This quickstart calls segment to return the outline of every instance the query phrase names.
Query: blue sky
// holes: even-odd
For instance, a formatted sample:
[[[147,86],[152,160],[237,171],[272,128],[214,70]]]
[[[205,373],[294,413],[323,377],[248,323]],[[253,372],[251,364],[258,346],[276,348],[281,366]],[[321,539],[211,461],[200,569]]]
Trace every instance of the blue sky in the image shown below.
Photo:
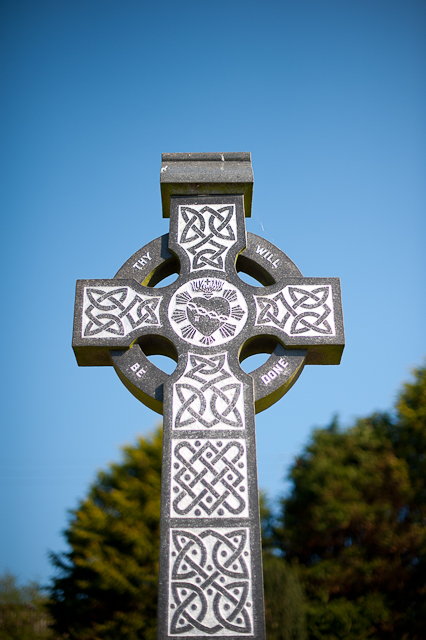
[[[299,381],[280,402],[257,417],[259,484],[273,497],[283,492],[286,469],[308,440],[312,427],[327,425],[336,412],[345,426],[356,417],[391,407],[401,383],[425,356],[426,124],[426,4],[421,0],[331,0],[175,2],[49,0],[33,2],[3,0],[0,5],[1,105],[2,307],[2,335],[0,465],[0,571],[7,566],[23,580],[37,578],[45,582],[52,573],[46,551],[66,548],[60,533],[67,523],[67,510],[75,508],[99,470],[120,458],[120,447],[150,430],[160,419],[128,393],[111,368],[77,368],[71,345],[75,281],[80,278],[110,278],[137,249],[168,231],[168,220],[162,219],[159,180],[161,152],[202,151],[251,151],[255,178],[253,212],[246,229],[268,239],[288,254],[306,276],[341,277],[347,344],[340,367],[306,367]]]

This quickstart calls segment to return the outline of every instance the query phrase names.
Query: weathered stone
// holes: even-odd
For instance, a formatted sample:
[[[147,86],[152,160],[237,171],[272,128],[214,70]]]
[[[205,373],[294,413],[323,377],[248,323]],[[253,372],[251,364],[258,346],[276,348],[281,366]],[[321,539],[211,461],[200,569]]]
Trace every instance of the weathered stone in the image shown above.
[[[245,212],[246,217],[251,216],[251,210],[253,183],[253,175],[250,153],[246,152],[234,153],[226,152],[222,153],[162,153],[162,164],[160,176],[160,182],[164,217],[170,217],[170,200],[171,196],[212,195],[243,195]]]
[[[77,283],[73,346],[79,365],[112,365],[128,389],[141,401],[164,416],[158,639],[182,637],[243,637],[264,639],[262,575],[254,416],[278,400],[295,383],[305,364],[339,364],[345,340],[338,278],[304,278],[294,263],[274,245],[245,231],[245,215],[249,214],[251,195],[239,185],[252,183],[250,154],[163,154],[162,187],[164,216],[170,215],[170,234],[149,243],[131,257],[111,280],[84,280]],[[260,351],[271,354],[267,362],[249,375],[242,370],[238,362]],[[150,362],[147,355],[166,354],[178,362],[173,375],[167,375]],[[163,288],[152,288],[173,272],[180,273],[177,281]],[[238,271],[247,272],[259,281],[259,287],[248,285],[239,278]]]

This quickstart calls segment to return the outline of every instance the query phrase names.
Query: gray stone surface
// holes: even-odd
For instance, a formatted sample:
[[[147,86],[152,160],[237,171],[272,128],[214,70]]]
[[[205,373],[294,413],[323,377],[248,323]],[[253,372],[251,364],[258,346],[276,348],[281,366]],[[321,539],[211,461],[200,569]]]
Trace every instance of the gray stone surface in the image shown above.
[[[79,365],[112,365],[127,388],[144,403],[164,416],[158,638],[162,640],[171,638],[246,637],[264,640],[262,569],[255,441],[255,414],[273,404],[294,384],[306,364],[339,364],[345,340],[338,278],[304,278],[294,263],[273,244],[245,231],[245,194],[228,192],[222,184],[236,186],[234,167],[227,173],[227,182],[217,182],[216,164],[249,164],[249,154],[176,154],[163,154],[163,164],[176,162],[176,174],[168,184],[186,184],[197,175],[205,178],[199,196],[163,192],[163,204],[169,197],[170,233],[147,244],[131,257],[111,280],[83,280],[77,282],[73,346]],[[267,362],[249,375],[241,369],[239,362],[250,355],[263,352],[271,354]],[[170,376],[151,363],[147,356],[160,353],[176,359],[177,367]],[[248,285],[237,276],[240,270],[258,279],[259,286]],[[153,288],[171,273],[179,273],[179,278],[169,286]],[[219,183],[222,194],[215,193]]]
[[[247,152],[226,152],[222,153],[162,153],[162,163],[160,175],[160,183],[163,207],[163,217],[170,217],[170,200],[171,196],[212,195],[229,195],[233,194],[244,195],[245,216],[251,216],[251,210],[253,183],[253,173],[251,163],[251,154]]]

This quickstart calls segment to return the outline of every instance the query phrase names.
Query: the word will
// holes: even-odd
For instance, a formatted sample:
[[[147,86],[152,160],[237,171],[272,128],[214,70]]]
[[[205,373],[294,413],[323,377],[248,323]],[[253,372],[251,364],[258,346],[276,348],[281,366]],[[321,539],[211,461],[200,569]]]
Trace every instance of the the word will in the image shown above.
[[[273,260],[274,256],[274,254],[270,252],[265,248],[260,246],[261,245],[257,245],[256,252],[256,253],[260,255],[265,259],[272,264],[273,268],[277,268],[280,261],[280,259],[276,258],[278,259]]]

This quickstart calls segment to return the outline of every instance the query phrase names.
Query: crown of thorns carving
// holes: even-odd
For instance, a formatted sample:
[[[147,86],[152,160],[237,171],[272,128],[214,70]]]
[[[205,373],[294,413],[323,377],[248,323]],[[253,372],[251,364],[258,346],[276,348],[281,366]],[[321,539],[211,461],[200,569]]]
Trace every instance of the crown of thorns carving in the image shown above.
[[[222,290],[224,283],[223,281],[215,278],[201,278],[191,282],[191,287],[194,293],[199,292],[203,293],[207,297],[212,297],[213,292],[220,291]]]

